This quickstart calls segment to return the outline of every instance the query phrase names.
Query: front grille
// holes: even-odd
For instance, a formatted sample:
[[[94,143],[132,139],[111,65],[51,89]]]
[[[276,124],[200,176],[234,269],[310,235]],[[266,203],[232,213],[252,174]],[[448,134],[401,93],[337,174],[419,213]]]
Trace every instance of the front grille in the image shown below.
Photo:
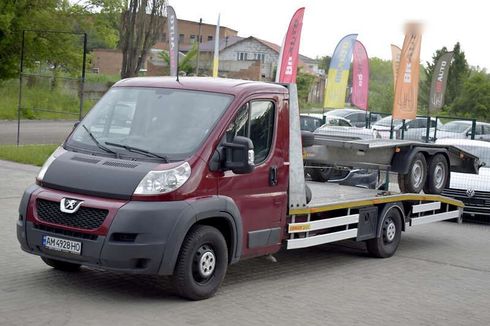
[[[443,190],[442,195],[450,197],[463,201],[465,205],[474,206],[486,207],[490,206],[490,192],[482,191],[475,191],[474,196],[470,197],[467,195],[466,190],[460,189],[452,189],[448,188]]]
[[[97,240],[98,236],[93,234],[88,234],[72,231],[56,228],[51,227],[43,225],[33,224],[34,228],[40,230],[52,233],[56,233],[57,234],[84,239],[93,240]]]
[[[81,206],[76,213],[67,213],[61,212],[59,202],[50,201],[42,199],[37,199],[37,214],[39,219],[43,221],[55,224],[90,230],[91,229],[96,229],[102,225],[108,213],[108,210],[86,207]]]

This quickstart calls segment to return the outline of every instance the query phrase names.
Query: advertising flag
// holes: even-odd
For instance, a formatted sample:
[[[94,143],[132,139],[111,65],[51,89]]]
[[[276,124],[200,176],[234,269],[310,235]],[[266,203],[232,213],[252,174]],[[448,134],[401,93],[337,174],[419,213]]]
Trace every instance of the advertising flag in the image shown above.
[[[333,54],[328,72],[324,101],[324,108],[345,108],[345,100],[350,66],[354,44],[358,34],[349,34],[342,39],[337,45]]]
[[[407,28],[400,59],[400,65],[396,81],[394,98],[393,119],[415,119],[417,112],[418,89],[420,68],[420,60],[421,40],[422,36],[421,31],[421,26],[417,24],[409,24]]]
[[[213,69],[212,76],[217,78],[218,74],[219,62],[219,43],[220,33],[219,35],[220,27],[220,13],[218,16],[217,26],[216,24],[215,39],[214,53],[213,62]]]
[[[175,12],[172,6],[167,6],[167,23],[169,38],[168,37],[169,43],[169,56],[170,76],[177,76],[178,72],[178,66],[179,50],[178,43],[179,39],[177,19]]]
[[[395,88],[399,68],[401,52],[401,49],[397,46],[392,44],[391,47],[392,59],[393,79],[393,85]]]
[[[303,7],[296,11],[291,20],[289,26],[280,55],[281,60],[278,64],[279,78],[278,82],[283,83],[295,83],[296,81],[297,68],[299,55],[299,50],[301,34],[304,12],[305,8]]]
[[[440,109],[444,104],[444,98],[448,76],[448,72],[451,61],[453,56],[453,52],[447,52],[440,57],[436,64],[433,74],[431,84],[429,100],[429,112]]]
[[[354,45],[353,56],[353,67],[352,90],[352,104],[361,109],[367,110],[368,106],[369,75],[369,61],[366,49],[360,41],[356,40]]]

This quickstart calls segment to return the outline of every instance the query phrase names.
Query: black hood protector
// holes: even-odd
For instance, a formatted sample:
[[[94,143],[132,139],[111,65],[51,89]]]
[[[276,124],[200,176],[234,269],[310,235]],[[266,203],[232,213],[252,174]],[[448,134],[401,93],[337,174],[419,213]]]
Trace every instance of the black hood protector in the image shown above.
[[[55,159],[49,167],[42,181],[43,186],[58,190],[83,194],[118,199],[129,200],[137,186],[146,174],[160,164],[153,162],[134,161],[103,157],[71,152],[67,152]]]

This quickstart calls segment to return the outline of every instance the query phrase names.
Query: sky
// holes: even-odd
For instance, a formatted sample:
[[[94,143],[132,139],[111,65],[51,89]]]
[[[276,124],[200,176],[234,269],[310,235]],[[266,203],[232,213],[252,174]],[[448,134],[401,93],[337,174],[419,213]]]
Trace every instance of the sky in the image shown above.
[[[221,13],[221,25],[238,30],[238,35],[243,37],[254,36],[280,45],[288,27],[290,19],[297,9],[304,6],[305,10],[300,48],[300,53],[313,58],[332,54],[338,41],[347,34],[358,33],[358,38],[365,46],[369,56],[389,60],[391,56],[390,43],[402,47],[404,35],[404,26],[406,22],[422,22],[424,30],[422,39],[421,62],[432,61],[432,56],[436,50],[446,46],[450,51],[458,40],[470,66],[485,68],[490,72],[490,2],[486,0],[413,0],[404,1],[396,0],[346,0],[340,1],[316,0],[249,0],[245,1],[227,0],[169,0],[169,4],[174,7],[178,18],[196,21],[202,18],[205,23],[216,24],[218,13]]]

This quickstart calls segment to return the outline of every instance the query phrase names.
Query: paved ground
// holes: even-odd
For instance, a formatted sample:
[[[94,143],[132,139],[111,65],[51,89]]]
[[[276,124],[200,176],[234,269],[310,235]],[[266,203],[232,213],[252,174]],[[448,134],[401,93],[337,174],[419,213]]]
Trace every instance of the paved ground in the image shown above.
[[[33,180],[38,168],[0,161],[0,325],[253,325],[490,325],[490,226],[443,222],[414,228],[405,233],[397,255],[389,259],[375,259],[367,257],[361,245],[348,242],[311,249],[286,252],[277,255],[277,264],[261,258],[242,262],[230,268],[224,284],[215,298],[199,302],[183,301],[172,294],[168,281],[152,277],[130,276],[92,270],[85,268],[79,273],[69,274],[50,269],[37,257],[21,252],[15,236],[15,224],[18,203],[23,189]]]
[[[73,128],[75,121],[65,121],[61,120],[55,121],[22,120],[20,127],[20,144],[51,144],[62,143]],[[10,121],[0,120],[0,144],[16,144],[17,130],[17,121]]]

